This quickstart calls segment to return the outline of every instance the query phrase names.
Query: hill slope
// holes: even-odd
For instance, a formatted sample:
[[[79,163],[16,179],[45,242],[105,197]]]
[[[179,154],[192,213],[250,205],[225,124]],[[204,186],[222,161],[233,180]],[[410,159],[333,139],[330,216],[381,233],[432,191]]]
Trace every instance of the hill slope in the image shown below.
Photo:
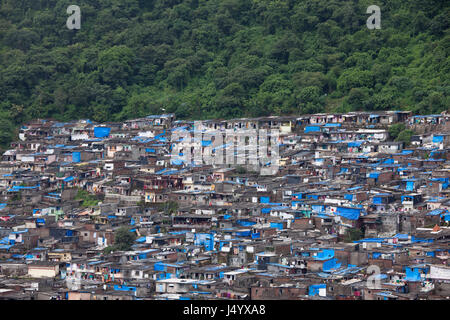
[[[136,0],[36,0],[32,1],[0,0],[0,144],[7,144],[12,137],[14,128],[28,119],[50,117],[62,120],[89,118],[98,121],[119,120],[153,113],[174,112],[181,118],[222,118],[331,111],[406,109],[419,113],[434,113],[444,111],[449,105],[449,2],[438,0],[380,0],[372,1],[330,0]],[[81,30],[66,29],[67,7],[74,2],[81,7]],[[368,30],[366,8],[373,3],[381,7],[381,30]]]

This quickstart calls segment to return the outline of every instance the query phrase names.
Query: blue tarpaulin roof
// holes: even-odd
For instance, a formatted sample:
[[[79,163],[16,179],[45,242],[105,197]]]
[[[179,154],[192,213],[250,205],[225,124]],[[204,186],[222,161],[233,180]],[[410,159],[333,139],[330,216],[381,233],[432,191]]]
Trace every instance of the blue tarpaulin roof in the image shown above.
[[[95,127],[94,130],[94,136],[97,138],[101,138],[108,137],[111,131],[111,128],[107,127]]]
[[[378,179],[380,173],[378,172],[372,172],[369,174],[369,178]]]
[[[426,215],[432,216],[439,215],[445,212],[447,210],[441,209],[436,209],[434,210],[433,210],[427,213]]]
[[[357,187],[348,188],[347,191],[353,191],[358,190],[363,188],[363,186],[355,186]]]
[[[76,163],[79,163],[81,160],[81,153],[79,152],[73,152],[72,155],[72,161]]]
[[[184,164],[184,161],[180,159],[172,159],[171,162],[172,165],[180,165]]]
[[[9,244],[9,237],[7,236],[5,237],[0,239],[0,244]]]
[[[10,189],[8,189],[8,192],[17,192],[21,190],[24,190],[35,189],[39,188],[39,185],[30,187],[22,186],[14,186]]]
[[[348,147],[358,147],[362,145],[365,141],[351,141],[353,142],[348,142]]]
[[[171,170],[167,171],[161,174],[164,175],[169,175],[174,174],[180,171],[178,170]]]
[[[339,123],[328,123],[323,126],[325,127],[341,127],[341,124]]]
[[[316,125],[310,125],[312,126],[307,126],[304,128],[304,132],[306,133],[311,132],[320,132],[320,126]]]
[[[364,239],[353,241],[354,243],[371,242],[380,242],[380,243],[385,241],[388,238],[366,238]]]
[[[414,181],[407,181],[406,186],[406,190],[409,191],[413,191],[414,187]]]
[[[338,207],[337,207],[336,211],[336,215],[338,215],[351,220],[355,220],[359,219],[361,212],[362,209],[358,208],[357,208]]]

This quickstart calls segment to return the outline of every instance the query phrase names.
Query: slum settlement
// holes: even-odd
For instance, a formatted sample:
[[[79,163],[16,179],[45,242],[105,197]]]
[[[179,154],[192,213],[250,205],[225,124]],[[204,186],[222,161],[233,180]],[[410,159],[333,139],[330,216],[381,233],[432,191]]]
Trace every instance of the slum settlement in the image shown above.
[[[35,120],[20,128],[17,139],[0,158],[0,300],[202,300],[206,299],[375,300],[449,299],[450,295],[450,191],[450,114],[416,116],[405,110],[374,113],[368,112],[196,121],[178,121],[173,114],[153,115],[120,123],[97,123],[87,120],[64,123],[52,120]],[[216,143],[232,132],[266,132],[272,150],[269,162],[259,162],[257,149],[264,139],[257,139],[257,143]],[[220,150],[231,156],[224,161],[210,161]]]

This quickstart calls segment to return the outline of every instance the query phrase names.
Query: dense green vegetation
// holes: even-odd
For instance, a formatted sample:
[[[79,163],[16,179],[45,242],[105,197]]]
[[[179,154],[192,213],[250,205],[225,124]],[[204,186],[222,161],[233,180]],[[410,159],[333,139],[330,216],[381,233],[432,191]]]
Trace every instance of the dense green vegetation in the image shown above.
[[[392,140],[404,142],[406,144],[404,145],[408,145],[412,142],[411,141],[412,136],[416,133],[412,130],[408,129],[406,129],[406,125],[402,123],[401,123],[390,125],[388,129],[390,137]]]
[[[449,2],[438,0],[215,0],[37,0],[30,1],[0,0],[0,145],[6,145],[14,136],[14,128],[32,118],[54,118],[62,121],[85,118],[101,121],[119,120],[164,112],[175,112],[179,118],[216,118],[309,113],[325,111],[344,112],[354,110],[410,109],[417,113],[435,113],[445,110],[449,104]],[[66,29],[67,7],[72,4],[80,5],[82,18],[80,31]],[[366,8],[373,3],[381,7],[381,30],[368,30]]]
[[[159,204],[159,210],[164,212],[166,214],[172,215],[176,214],[179,206],[177,202],[173,201],[169,201]]]
[[[352,228],[347,230],[344,236],[344,242],[350,243],[351,242],[359,240],[363,238],[364,238],[364,232],[360,229],[356,228]]]
[[[126,226],[123,226],[116,230],[114,240],[114,244],[113,248],[116,250],[124,251],[126,250],[130,250],[132,245],[133,245],[136,238],[136,234],[130,231]]]
[[[114,251],[124,251],[131,250],[132,246],[133,245],[136,238],[136,234],[135,233],[130,231],[128,227],[124,226],[122,226],[115,231],[114,241],[114,245],[106,247],[104,250],[104,254],[108,254]]]
[[[99,200],[95,195],[91,194],[87,191],[82,189],[78,189],[77,194],[75,198],[75,200],[81,200],[81,206],[85,208],[93,207],[97,205],[98,205]]]

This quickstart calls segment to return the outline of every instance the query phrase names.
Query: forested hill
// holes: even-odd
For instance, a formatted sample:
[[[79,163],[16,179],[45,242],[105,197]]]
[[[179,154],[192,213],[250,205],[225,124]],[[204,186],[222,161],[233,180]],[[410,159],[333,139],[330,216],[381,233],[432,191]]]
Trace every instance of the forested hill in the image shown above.
[[[217,118],[362,110],[410,109],[417,113],[436,113],[445,110],[449,104],[449,2],[444,0],[373,0],[363,1],[341,0],[60,0],[0,0],[0,144],[5,145],[12,137],[15,128],[25,121],[34,118],[54,118],[62,121],[85,118],[101,121],[119,120],[164,112],[175,112],[179,118]],[[370,30],[366,27],[367,9],[371,4],[381,7],[381,30]],[[81,9],[81,30],[69,30],[66,26],[68,5],[78,5]]]

